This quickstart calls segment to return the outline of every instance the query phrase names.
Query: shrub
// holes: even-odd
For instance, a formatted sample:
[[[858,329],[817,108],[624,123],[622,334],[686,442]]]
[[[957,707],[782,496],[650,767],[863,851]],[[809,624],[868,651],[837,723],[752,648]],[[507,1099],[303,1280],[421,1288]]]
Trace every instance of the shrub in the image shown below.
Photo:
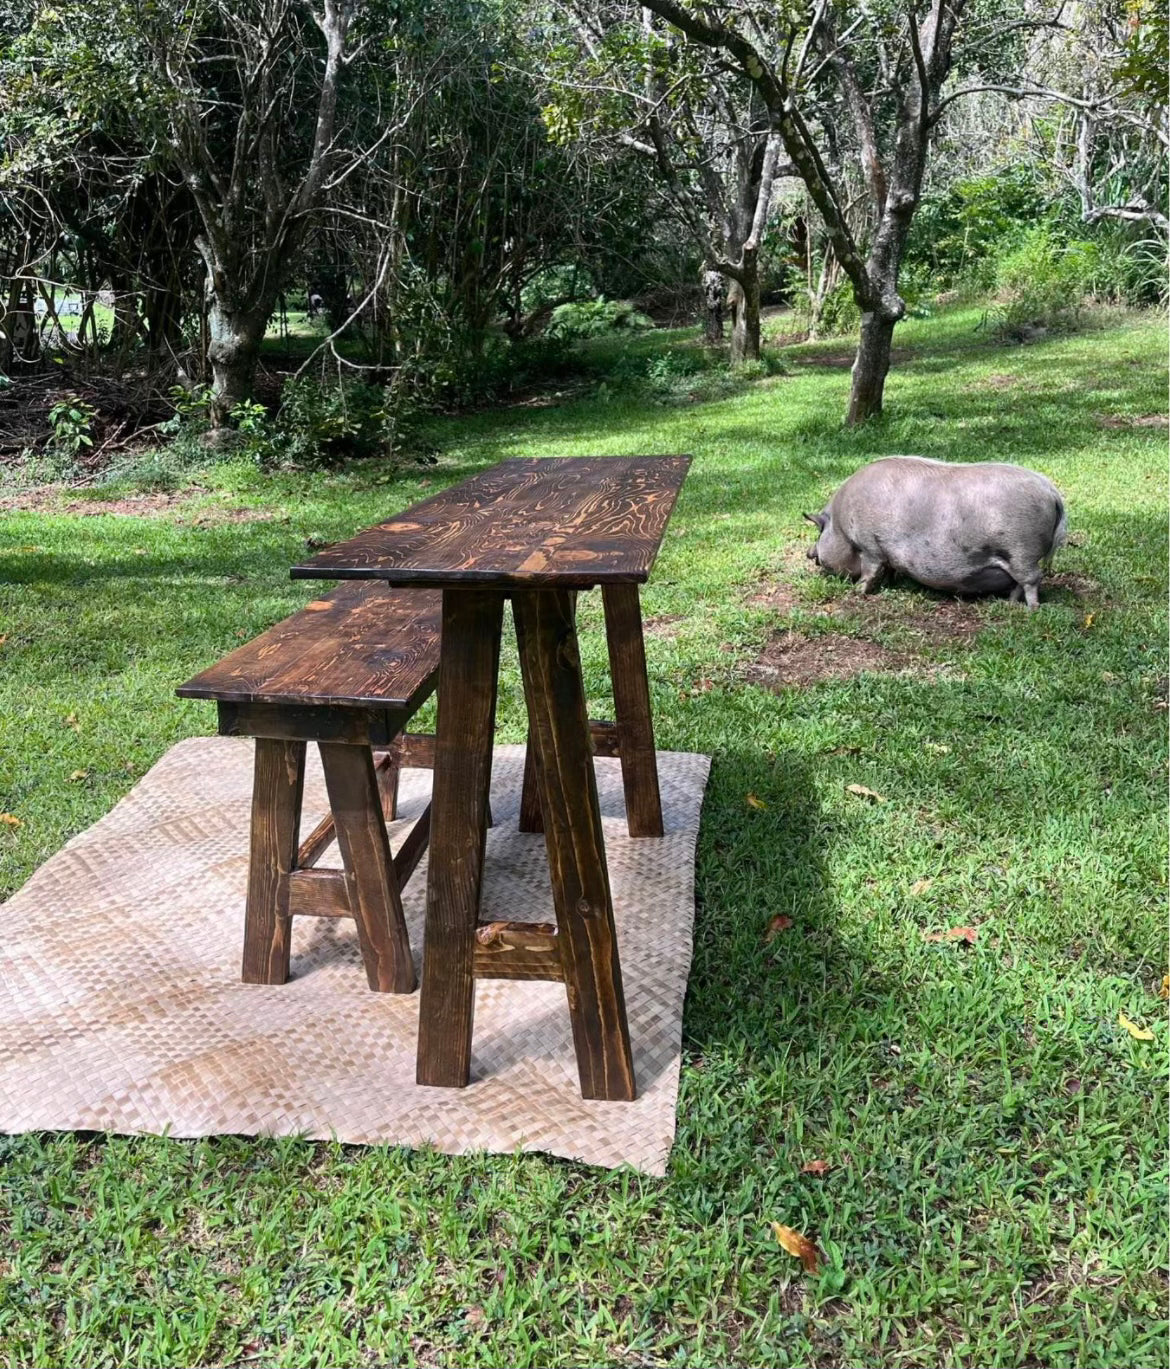
[[[546,331],[546,336],[556,339],[566,340],[599,336],[614,330],[643,331],[654,327],[653,320],[639,312],[630,301],[608,301],[603,298],[597,300],[564,304],[555,309]]]
[[[817,332],[822,336],[836,336],[855,332],[860,327],[860,311],[854,298],[853,284],[846,278],[840,282],[826,297],[823,302],[820,317],[817,323]]]
[[[997,306],[994,312],[999,332],[1008,336],[1025,337],[1035,328],[1068,329],[1077,326],[1086,299],[1091,291],[1099,263],[1098,251],[1092,243],[1080,239],[1063,244],[1048,224],[1040,224],[1024,232],[1013,250],[999,260],[996,271]]]

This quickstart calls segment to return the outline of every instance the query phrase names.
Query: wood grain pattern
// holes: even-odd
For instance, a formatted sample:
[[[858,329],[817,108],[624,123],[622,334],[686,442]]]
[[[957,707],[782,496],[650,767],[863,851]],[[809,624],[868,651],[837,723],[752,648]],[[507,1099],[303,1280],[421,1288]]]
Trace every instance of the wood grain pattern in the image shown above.
[[[369,748],[322,742],[320,751],[330,806],[336,826],[337,838],[345,869],[349,905],[353,912],[370,989],[388,992],[411,993],[416,982],[398,884],[382,813],[372,754]]]
[[[513,605],[531,734],[537,749],[546,842],[557,919],[559,943],[583,1098],[631,1100],[636,1092],[617,945],[572,604],[566,591],[515,592]]]
[[[428,804],[426,808],[416,821],[393,861],[394,872],[400,888],[405,887],[429,844],[432,804]]]
[[[474,1005],[474,955],[486,838],[487,801],[490,781],[503,603],[501,594],[470,589],[444,589],[439,696],[432,808],[432,827],[416,1078],[420,1084],[461,1087],[469,1082]]]
[[[474,973],[477,978],[497,978],[531,980],[560,980],[564,978],[555,924],[498,921],[479,925],[476,932],[474,954]]]
[[[622,770],[629,836],[636,838],[661,837],[664,832],[639,596],[636,586],[604,585],[602,591],[616,720],[617,748]]]
[[[293,578],[381,579],[396,586],[464,583],[470,585],[587,587],[601,583],[643,583],[648,577],[691,458],[684,456],[509,459],[292,568]]]
[[[284,984],[288,978],[290,949],[287,875],[292,871],[296,857],[303,788],[306,746],[304,742],[262,738],[256,741],[251,819],[251,841],[242,971],[243,982],[261,984]]]
[[[214,699],[236,704],[335,704],[396,708],[412,714],[433,691],[438,660],[440,595],[434,590],[395,590],[379,584],[345,584],[232,652],[177,689],[179,697]]]
[[[306,916],[352,918],[354,913],[349,900],[349,885],[343,870],[296,869],[288,877],[288,916]]]

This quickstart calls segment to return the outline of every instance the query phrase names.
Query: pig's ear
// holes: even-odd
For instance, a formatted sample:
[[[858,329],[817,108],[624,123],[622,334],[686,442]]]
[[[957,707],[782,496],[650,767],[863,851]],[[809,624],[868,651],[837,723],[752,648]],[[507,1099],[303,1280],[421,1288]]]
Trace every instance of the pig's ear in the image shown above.
[[[819,513],[811,514],[806,512],[801,515],[805,520],[813,524],[822,532],[828,520],[824,513]]]

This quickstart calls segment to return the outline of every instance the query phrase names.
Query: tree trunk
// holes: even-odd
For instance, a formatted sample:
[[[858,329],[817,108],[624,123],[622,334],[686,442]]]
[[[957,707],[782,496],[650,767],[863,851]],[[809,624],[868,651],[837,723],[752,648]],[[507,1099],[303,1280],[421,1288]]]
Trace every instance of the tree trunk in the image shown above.
[[[716,270],[704,270],[702,274],[704,341],[707,345],[721,345],[724,339],[724,277]]]
[[[210,415],[213,428],[223,427],[233,407],[251,397],[260,348],[268,315],[261,316],[230,310],[213,298],[208,311],[208,358],[212,373],[213,399]]]
[[[733,365],[760,360],[760,287],[757,261],[754,254],[745,251],[741,279],[732,281],[728,293],[732,322],[729,362]]]
[[[897,319],[878,311],[862,313],[859,344],[852,370],[852,383],[849,407],[846,421],[848,426],[854,426],[881,414],[884,386],[890,363],[892,338]]]

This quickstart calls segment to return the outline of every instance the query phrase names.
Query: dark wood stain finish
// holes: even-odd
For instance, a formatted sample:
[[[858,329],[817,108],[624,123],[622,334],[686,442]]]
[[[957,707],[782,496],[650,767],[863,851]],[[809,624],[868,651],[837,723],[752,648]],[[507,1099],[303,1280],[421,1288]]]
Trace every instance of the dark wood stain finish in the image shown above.
[[[635,838],[663,836],[663,824],[640,606],[637,587],[628,585],[604,585],[602,591],[616,720],[617,749],[621,762],[629,835]]]
[[[433,590],[398,591],[382,585],[347,584],[320,598],[230,654],[176,690],[181,697],[215,699],[224,704],[306,706],[338,704],[351,711],[364,704],[373,710],[395,710],[412,715],[433,691],[438,657],[440,594]]]
[[[394,585],[474,585],[582,588],[605,583],[645,583],[691,459],[684,456],[655,457],[542,458],[508,460],[425,501],[292,569],[293,578],[379,579]]]
[[[245,983],[284,984],[288,979],[290,951],[290,921],[287,878],[296,860],[305,764],[305,742],[258,737],[255,750],[248,893],[246,904],[242,978]]]
[[[503,604],[500,592],[446,589],[443,595],[439,702],[432,806],[432,830],[416,1076],[419,1084],[461,1087],[469,1082],[474,1005],[474,961],[485,847]]]
[[[636,1091],[599,809],[572,603],[566,591],[544,591],[514,594],[513,607],[532,739],[536,746],[546,841],[558,928],[558,939],[583,1098],[631,1101]]]
[[[380,800],[372,754],[368,748],[322,742],[320,752],[352,909],[370,988],[384,992],[411,993],[416,983],[397,879],[395,875]]]

